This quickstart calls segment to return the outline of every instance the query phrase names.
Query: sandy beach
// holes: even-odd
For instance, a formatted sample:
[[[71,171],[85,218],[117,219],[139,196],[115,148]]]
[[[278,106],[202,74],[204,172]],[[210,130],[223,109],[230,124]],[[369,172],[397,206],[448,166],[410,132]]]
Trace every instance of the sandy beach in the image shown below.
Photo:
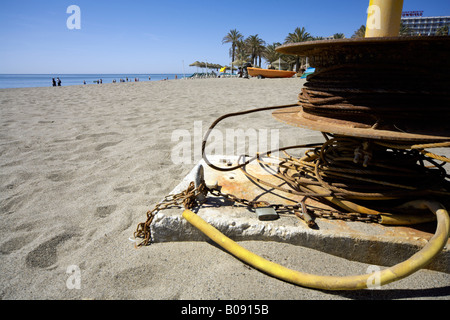
[[[172,152],[178,142],[172,140],[173,130],[186,130],[192,134],[192,150],[195,150],[194,123],[201,123],[204,133],[214,120],[223,114],[261,107],[296,103],[303,80],[294,79],[208,79],[108,84],[51,88],[1,89],[0,95],[0,298],[5,300],[24,299],[124,299],[203,300],[268,299],[272,300],[341,299],[450,299],[450,275],[434,271],[422,270],[403,280],[384,286],[380,289],[355,292],[325,292],[303,288],[275,279],[249,267],[232,256],[208,242],[157,243],[137,250],[130,239],[138,223],[145,221],[145,213],[177,186],[195,165],[196,155],[192,155],[192,163],[172,163]],[[290,244],[250,241],[241,245],[269,259],[294,269],[317,274],[344,275],[365,273],[368,265],[347,260]],[[320,133],[287,126],[275,120],[268,111],[228,120],[221,128],[279,129],[282,145],[324,141]]]

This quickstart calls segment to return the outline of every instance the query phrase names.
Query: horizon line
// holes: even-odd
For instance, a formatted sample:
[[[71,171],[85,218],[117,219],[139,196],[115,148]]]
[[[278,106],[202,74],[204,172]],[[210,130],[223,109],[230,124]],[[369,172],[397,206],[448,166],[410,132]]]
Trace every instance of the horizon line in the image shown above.
[[[0,75],[97,75],[101,74],[106,75],[125,75],[129,74],[136,75],[141,75],[162,74],[174,74],[172,75],[179,74],[183,74],[183,72],[178,72],[180,73],[0,73]],[[186,72],[184,73],[188,73],[190,72]]]

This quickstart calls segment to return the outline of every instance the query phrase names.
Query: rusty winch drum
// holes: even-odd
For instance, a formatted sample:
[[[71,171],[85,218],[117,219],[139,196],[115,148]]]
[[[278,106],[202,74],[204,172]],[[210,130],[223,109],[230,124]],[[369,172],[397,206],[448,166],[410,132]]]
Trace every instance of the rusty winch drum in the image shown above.
[[[450,137],[450,60],[447,55],[450,50],[450,37],[396,37],[315,41],[285,45],[276,49],[281,53],[291,55],[308,56],[311,67],[316,67],[315,74],[309,75],[299,96],[299,106],[274,112],[273,116],[282,122],[314,130],[348,136],[394,141],[417,142],[448,141]]]

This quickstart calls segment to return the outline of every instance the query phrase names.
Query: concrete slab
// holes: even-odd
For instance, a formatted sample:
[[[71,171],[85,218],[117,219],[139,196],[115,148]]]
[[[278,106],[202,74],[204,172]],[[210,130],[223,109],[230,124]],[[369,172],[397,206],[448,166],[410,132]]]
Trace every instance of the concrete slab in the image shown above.
[[[317,227],[312,229],[303,221],[291,214],[281,214],[276,221],[260,221],[253,209],[230,201],[222,197],[216,197],[209,194],[205,203],[194,210],[202,218],[227,236],[236,241],[254,240],[283,242],[306,247],[354,261],[383,266],[391,266],[407,259],[426,245],[434,233],[436,223],[429,223],[410,227],[396,226],[386,226],[373,223],[320,219],[315,220]],[[221,172],[211,169],[202,159],[171,193],[175,194],[186,189],[190,182],[195,180],[199,167],[203,166],[206,183],[211,185],[217,182],[222,188],[222,192],[251,200],[267,201],[271,203],[294,204],[301,200],[297,197],[287,195],[252,181],[239,170],[228,172]],[[156,216],[152,225],[152,237],[155,242],[195,241],[205,241],[206,237],[181,217],[182,208],[161,211]],[[431,270],[450,273],[450,239],[446,247],[427,268]],[[262,168],[256,161],[246,166],[246,171],[265,180],[271,181],[270,169]],[[208,161],[222,167],[232,163],[237,163],[237,157],[219,156],[211,156]],[[241,186],[236,189],[236,183]]]

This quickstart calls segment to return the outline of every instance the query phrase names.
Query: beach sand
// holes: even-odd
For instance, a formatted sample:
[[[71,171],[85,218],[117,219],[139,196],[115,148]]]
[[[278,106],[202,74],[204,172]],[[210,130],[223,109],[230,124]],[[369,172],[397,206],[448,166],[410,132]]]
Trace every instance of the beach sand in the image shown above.
[[[201,79],[45,88],[3,89],[0,93],[0,299],[305,299],[449,299],[450,275],[423,269],[407,278],[375,290],[352,292],[326,292],[302,288],[273,278],[251,268],[209,242],[158,243],[137,250],[130,239],[138,223],[145,221],[145,213],[177,186],[196,164],[194,156],[191,163],[175,164],[171,159],[173,149],[178,143],[171,138],[174,130],[183,130],[192,134],[192,150],[199,141],[194,141],[194,123],[200,121],[204,132],[215,119],[224,114],[261,107],[296,103],[303,79]],[[347,275],[366,273],[368,265],[349,261],[309,249],[282,243],[246,241],[241,245],[267,258],[297,270],[318,274]],[[220,128],[279,129],[281,145],[324,141],[320,133],[287,126],[273,119],[269,111],[227,120]]]

